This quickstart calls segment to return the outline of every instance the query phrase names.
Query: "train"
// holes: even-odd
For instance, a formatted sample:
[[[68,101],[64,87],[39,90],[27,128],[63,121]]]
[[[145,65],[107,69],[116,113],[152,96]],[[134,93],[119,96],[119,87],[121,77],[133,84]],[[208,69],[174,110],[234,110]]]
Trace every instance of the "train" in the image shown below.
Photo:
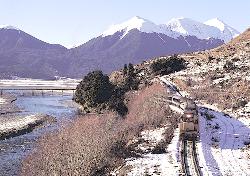
[[[180,118],[178,126],[179,126],[179,130],[180,138],[187,139],[197,139],[199,136],[199,125],[198,112],[198,108],[195,102],[191,99],[184,97],[175,94],[168,97],[167,100],[169,103],[169,104],[179,108],[183,112]]]

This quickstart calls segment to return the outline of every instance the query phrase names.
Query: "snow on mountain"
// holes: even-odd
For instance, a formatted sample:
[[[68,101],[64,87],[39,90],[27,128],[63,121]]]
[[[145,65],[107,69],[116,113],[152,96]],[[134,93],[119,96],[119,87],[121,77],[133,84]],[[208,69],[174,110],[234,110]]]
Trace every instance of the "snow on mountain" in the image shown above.
[[[180,35],[185,36],[195,36],[200,39],[203,39],[216,38],[220,39],[220,37],[219,37],[221,32],[216,28],[211,26],[206,25],[197,21],[187,18],[175,18],[173,19],[172,19],[166,24],[169,29],[174,32],[175,32]]]
[[[219,29],[221,30],[219,31],[224,31],[225,27],[225,23],[224,23],[220,20],[217,18],[213,18],[215,19],[211,19],[205,22],[204,23],[204,24],[215,27]]]
[[[8,29],[17,30],[21,30],[13,26],[9,25],[0,25],[0,29]]]
[[[147,33],[151,33],[155,32],[157,33],[161,33],[161,30],[159,26],[150,21],[145,19],[138,16],[136,16],[132,18],[131,19],[120,24],[110,26],[110,28],[102,33],[102,35],[103,37],[115,34],[117,32],[124,32],[124,36],[123,34],[124,37],[130,30],[135,29],[139,30],[139,31]]]
[[[146,19],[136,16],[129,20],[124,22],[120,24],[110,26],[110,28],[102,33],[102,37],[104,37],[115,34],[117,32],[123,32],[122,38],[129,33],[132,29],[136,29],[141,32],[150,33],[161,33],[173,38],[177,38],[180,36],[195,36],[199,39],[207,39],[211,38],[220,39],[227,43],[229,41],[240,33],[234,29],[223,22],[217,18],[208,21],[204,23],[199,22],[188,18],[175,18],[171,19],[168,23],[164,24],[160,24],[158,25]]]
[[[223,40],[227,42],[231,40],[233,38],[237,37],[240,33],[236,30],[225,23],[221,20],[217,18],[213,18],[215,19],[211,19],[205,22],[204,23],[204,24],[218,28],[221,32],[222,34],[221,38],[223,38]]]

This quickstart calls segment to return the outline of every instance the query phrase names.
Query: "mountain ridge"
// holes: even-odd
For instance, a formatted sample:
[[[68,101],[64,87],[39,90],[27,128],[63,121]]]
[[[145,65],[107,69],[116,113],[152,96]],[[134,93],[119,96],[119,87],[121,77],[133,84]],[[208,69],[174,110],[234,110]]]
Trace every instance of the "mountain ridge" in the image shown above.
[[[156,25],[148,20],[137,17],[135,17],[127,23],[124,23],[110,33],[106,32],[113,35],[100,35],[77,47],[69,49],[57,44],[50,44],[36,38],[15,27],[8,27],[0,28],[0,78],[25,77],[44,79],[54,79],[55,76],[69,77],[74,78],[81,78],[89,72],[97,69],[102,70],[108,74],[115,70],[120,69],[125,64],[130,63],[137,64],[141,62],[155,57],[199,51],[210,49],[222,45],[225,41],[211,37],[204,39],[200,39],[196,36],[192,35],[181,35],[173,37],[163,33],[164,27]],[[125,27],[130,24],[132,26]]]
[[[106,37],[106,36],[115,34],[115,32],[123,32],[123,37],[128,34],[129,31],[133,29],[137,29],[142,32],[151,33],[159,33],[167,35],[172,38],[176,38],[182,35],[189,36],[187,35],[195,36],[200,39],[214,38],[224,40],[222,41],[227,42],[238,35],[239,35],[239,32],[222,21],[217,18],[212,19],[207,21],[203,23],[193,20],[189,18],[174,18],[165,24],[160,24],[158,25],[148,20],[138,16],[135,16],[128,20],[119,24],[113,25],[103,32],[100,36]],[[228,36],[224,37],[225,30]],[[222,25],[224,29],[221,28]]]

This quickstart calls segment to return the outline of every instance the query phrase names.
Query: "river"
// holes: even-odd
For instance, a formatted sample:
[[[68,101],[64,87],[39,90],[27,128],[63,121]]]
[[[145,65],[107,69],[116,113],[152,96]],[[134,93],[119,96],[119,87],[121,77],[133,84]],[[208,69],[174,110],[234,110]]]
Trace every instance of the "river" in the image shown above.
[[[59,129],[61,122],[67,122],[71,121],[74,117],[77,111],[76,107],[68,105],[72,103],[72,96],[67,95],[65,96],[60,95],[30,96],[20,96],[20,94],[17,94],[17,98],[16,105],[24,110],[22,112],[15,115],[27,115],[40,113],[41,114],[47,114],[52,116],[56,118],[57,122],[55,124],[49,125],[43,128],[39,128],[30,133],[12,138],[5,140],[0,141],[0,175],[7,176],[11,176],[18,175],[20,168],[22,159],[33,149],[34,149],[37,139],[47,132],[51,132],[55,130]]]

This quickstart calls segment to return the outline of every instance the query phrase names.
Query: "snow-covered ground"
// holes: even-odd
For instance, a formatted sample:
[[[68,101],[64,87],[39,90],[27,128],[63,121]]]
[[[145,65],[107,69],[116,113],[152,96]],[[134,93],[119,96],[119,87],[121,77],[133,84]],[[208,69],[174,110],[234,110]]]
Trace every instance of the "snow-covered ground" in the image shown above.
[[[5,99],[1,97],[0,98],[0,105],[5,104],[6,103],[6,99]]]
[[[2,138],[2,135],[6,136],[13,134],[11,133],[16,133],[21,130],[25,130],[30,128],[31,125],[36,125],[44,122],[45,118],[45,116],[41,115],[28,115],[30,116],[20,117],[4,118],[0,118],[0,135]]]
[[[200,117],[199,121],[200,125],[200,139],[197,143],[197,150],[199,163],[202,172],[204,176],[208,175],[220,175],[247,176],[250,172],[250,153],[245,144],[250,142],[250,119],[244,119],[244,124],[242,121],[218,111],[218,109],[211,110],[212,106],[206,107],[207,108],[202,107],[199,109]],[[127,166],[132,166],[132,170],[127,175],[133,176],[149,174],[150,175],[177,175],[180,173],[180,169],[179,136],[179,130],[176,128],[172,142],[167,146],[166,153],[162,154],[156,154],[148,153],[139,158],[129,158],[125,161]],[[141,132],[143,137],[147,142],[156,143],[161,140],[162,129],[157,129],[155,130]],[[211,114],[213,118],[210,120],[206,119],[206,114]]]
[[[145,175],[157,176],[155,175],[178,175],[180,167],[179,160],[179,142],[178,138],[179,134],[179,130],[177,128],[174,133],[174,137],[171,142],[168,146],[166,150],[166,153],[160,154],[154,154],[150,153],[146,154],[139,158],[130,158],[126,159],[126,165],[128,166],[132,166],[132,170],[126,175],[132,176]],[[163,133],[166,131],[161,128],[159,129],[158,129],[147,131],[142,132],[142,137],[150,143],[159,143],[162,139],[163,141]]]
[[[199,163],[202,168],[203,173],[210,175],[236,175],[234,176],[243,175],[249,175],[250,171],[250,159],[246,157],[249,156],[249,149],[247,150],[245,144],[250,142],[250,132],[249,119],[244,119],[247,123],[245,124],[233,117],[231,117],[223,113],[216,110],[209,109],[205,108],[200,108],[200,138],[200,142],[198,145]],[[210,120],[206,119],[206,114],[210,114],[214,117]]]

